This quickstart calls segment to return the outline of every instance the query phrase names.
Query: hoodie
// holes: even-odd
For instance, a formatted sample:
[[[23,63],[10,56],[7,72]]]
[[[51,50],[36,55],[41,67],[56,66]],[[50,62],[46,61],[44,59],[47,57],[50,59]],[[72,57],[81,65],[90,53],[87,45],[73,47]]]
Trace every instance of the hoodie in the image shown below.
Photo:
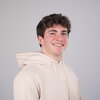
[[[76,76],[72,69],[67,64],[66,66],[63,60],[63,58],[58,64],[58,62],[51,58],[46,55],[39,52],[31,52],[27,53],[23,53],[19,54],[16,55],[18,63],[19,66],[21,70],[20,71],[16,77],[14,81],[14,100],[81,100],[80,95],[80,93],[78,85],[78,81]]]

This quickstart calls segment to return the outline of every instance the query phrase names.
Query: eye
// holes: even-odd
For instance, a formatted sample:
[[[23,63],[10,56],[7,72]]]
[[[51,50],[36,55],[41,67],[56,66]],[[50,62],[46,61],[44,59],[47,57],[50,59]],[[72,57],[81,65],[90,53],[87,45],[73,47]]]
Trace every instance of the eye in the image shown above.
[[[55,35],[55,33],[51,32],[53,33],[48,33],[51,35]]]
[[[68,36],[68,33],[63,32],[62,35],[64,35]]]

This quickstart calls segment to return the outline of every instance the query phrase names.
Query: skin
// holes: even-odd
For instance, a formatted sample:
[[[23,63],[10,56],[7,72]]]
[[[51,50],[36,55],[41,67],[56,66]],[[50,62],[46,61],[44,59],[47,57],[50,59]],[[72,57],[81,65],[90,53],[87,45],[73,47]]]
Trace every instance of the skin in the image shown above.
[[[43,38],[40,36],[38,36],[38,40],[41,45],[42,45],[41,50],[41,52],[54,59],[58,61],[58,63],[61,59],[63,51],[64,51],[68,44],[68,33],[67,28],[64,27],[60,25],[53,25],[53,27],[47,28],[44,33],[44,38]]]

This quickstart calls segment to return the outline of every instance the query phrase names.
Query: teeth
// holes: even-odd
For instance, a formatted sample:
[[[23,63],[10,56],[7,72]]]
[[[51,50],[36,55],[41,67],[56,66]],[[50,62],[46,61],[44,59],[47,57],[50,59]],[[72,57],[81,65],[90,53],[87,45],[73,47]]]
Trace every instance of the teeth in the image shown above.
[[[53,45],[55,46],[62,47],[64,45],[59,43],[54,43]]]

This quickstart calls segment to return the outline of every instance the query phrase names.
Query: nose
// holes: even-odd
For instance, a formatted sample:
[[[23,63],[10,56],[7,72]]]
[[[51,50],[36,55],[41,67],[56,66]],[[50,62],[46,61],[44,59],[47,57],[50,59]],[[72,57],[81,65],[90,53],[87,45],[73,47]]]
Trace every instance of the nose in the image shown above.
[[[61,35],[56,35],[55,39],[58,40],[63,40],[63,36]]]

